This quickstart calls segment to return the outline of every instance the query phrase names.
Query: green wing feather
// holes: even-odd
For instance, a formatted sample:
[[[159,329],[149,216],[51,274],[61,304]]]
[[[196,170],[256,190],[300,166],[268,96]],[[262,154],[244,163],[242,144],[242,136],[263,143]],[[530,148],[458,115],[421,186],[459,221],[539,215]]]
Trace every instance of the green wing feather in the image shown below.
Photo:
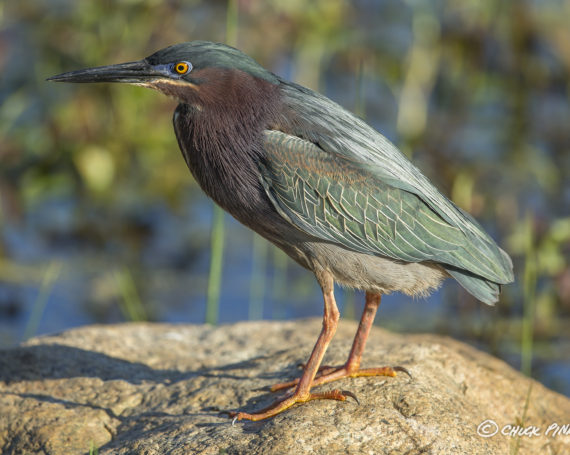
[[[481,233],[476,236],[451,223],[435,211],[416,194],[395,186],[370,162],[363,163],[326,152],[312,142],[279,131],[269,130],[265,132],[266,159],[260,165],[262,183],[273,204],[281,215],[298,228],[318,238],[341,245],[351,250],[367,254],[384,256],[407,262],[434,261],[498,283],[508,282],[504,269],[496,259],[504,254],[473,220],[471,230]],[[465,213],[456,208],[458,216],[466,217]]]

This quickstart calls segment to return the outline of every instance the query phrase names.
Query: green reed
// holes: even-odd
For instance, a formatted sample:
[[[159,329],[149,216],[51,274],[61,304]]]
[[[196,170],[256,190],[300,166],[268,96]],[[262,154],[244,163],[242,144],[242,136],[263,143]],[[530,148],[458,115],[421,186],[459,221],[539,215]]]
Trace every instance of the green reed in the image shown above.
[[[29,319],[24,330],[23,339],[25,340],[33,336],[37,333],[47,302],[60,275],[62,267],[61,263],[57,261],[52,261],[45,270],[38,294],[34,302]]]
[[[528,213],[525,222],[525,265],[523,279],[523,300],[524,304],[523,311],[521,342],[521,371],[530,377],[532,369],[533,347],[533,336],[535,316],[535,311],[537,276],[537,253],[535,245],[533,229],[533,215]]]
[[[263,238],[254,233],[253,237],[252,260],[252,269],[250,285],[250,295],[248,317],[251,320],[259,320],[263,318],[263,304],[265,293],[265,287],[268,247],[268,242]]]
[[[149,317],[137,291],[135,281],[130,271],[126,266],[121,269],[114,272],[115,281],[118,289],[121,295],[122,299],[119,303],[119,308],[125,319],[132,322],[148,321]]]
[[[209,273],[207,292],[206,311],[205,322],[213,325],[217,324],[219,317],[219,303],[221,291],[224,247],[225,225],[225,215],[223,210],[214,203],[213,210],[212,232],[210,249],[211,251],[211,259]],[[226,27],[226,43],[233,46],[237,45],[238,15],[238,4],[237,0],[228,0],[227,6]]]

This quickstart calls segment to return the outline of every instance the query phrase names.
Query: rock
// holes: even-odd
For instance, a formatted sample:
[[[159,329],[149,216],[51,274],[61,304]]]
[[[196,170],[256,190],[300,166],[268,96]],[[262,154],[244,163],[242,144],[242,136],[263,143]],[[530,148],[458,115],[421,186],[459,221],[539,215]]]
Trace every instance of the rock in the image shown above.
[[[361,402],[314,401],[291,409],[267,421],[232,423],[220,410],[241,409],[252,411],[271,403],[275,395],[259,389],[300,375],[298,364],[306,360],[321,328],[319,319],[287,322],[249,322],[217,327],[155,324],[130,324],[86,327],[31,340],[20,347],[2,351],[0,358],[0,448],[3,454],[86,454],[91,447],[99,449],[99,454],[286,454],[337,454],[491,454],[506,453],[529,454],[570,454],[570,400],[519,374],[505,363],[452,339],[430,335],[398,335],[376,328],[372,330],[363,366],[402,365],[411,371],[413,380],[402,374],[394,378],[359,378],[322,386],[351,390]],[[324,360],[330,364],[342,364],[347,356],[356,324],[343,320]],[[493,437],[483,437],[477,432],[496,432]],[[527,434],[516,437],[514,430],[518,428]]]

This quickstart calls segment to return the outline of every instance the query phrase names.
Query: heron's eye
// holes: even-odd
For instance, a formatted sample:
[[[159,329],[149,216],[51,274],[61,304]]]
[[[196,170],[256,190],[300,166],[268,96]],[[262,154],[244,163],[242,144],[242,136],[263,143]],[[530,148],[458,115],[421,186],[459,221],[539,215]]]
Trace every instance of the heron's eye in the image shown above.
[[[190,63],[188,62],[183,61],[176,63],[174,66],[174,70],[177,74],[182,75],[183,75],[189,72],[192,68]]]

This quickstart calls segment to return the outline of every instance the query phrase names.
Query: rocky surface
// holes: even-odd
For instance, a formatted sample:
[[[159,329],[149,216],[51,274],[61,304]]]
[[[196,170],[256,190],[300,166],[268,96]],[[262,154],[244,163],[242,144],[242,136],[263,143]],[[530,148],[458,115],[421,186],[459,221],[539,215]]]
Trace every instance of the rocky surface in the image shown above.
[[[298,363],[306,360],[321,328],[319,319],[280,323],[268,322],[248,322],[214,328],[206,326],[143,324],[85,327],[56,335],[36,338],[15,349],[0,351],[0,448],[3,454],[86,454],[91,447],[99,449],[99,454],[287,454],[422,454],[570,454],[570,425],[565,432],[552,426],[570,424],[570,400],[521,375],[501,361],[449,338],[427,335],[399,335],[373,328],[363,366],[402,365],[411,371],[413,380],[402,374],[395,378],[361,378],[338,381],[334,387],[353,391],[360,400],[360,406],[353,402],[317,401],[298,406],[268,421],[232,423],[220,410],[239,409],[251,411],[270,404],[275,396],[261,388],[299,375]],[[331,365],[344,362],[357,324],[343,320],[324,361]],[[519,425],[527,435],[501,434],[512,432]],[[493,437],[481,437],[478,433],[498,431]]]

